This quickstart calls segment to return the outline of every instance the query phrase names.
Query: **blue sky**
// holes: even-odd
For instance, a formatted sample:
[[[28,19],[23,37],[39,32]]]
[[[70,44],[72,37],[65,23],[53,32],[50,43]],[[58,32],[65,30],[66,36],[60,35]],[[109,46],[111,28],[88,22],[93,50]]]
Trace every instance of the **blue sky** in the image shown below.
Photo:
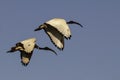
[[[118,0],[69,0],[71,1],[65,0],[29,0],[0,0],[0,32],[1,36],[0,41],[1,48],[0,49],[0,79],[3,80],[31,80],[35,79],[44,80],[120,80],[120,24],[120,1]],[[72,36],[71,40],[65,40],[65,47],[63,51],[59,51],[50,41],[48,37],[44,32],[43,30],[42,30],[38,32],[34,32],[33,30],[46,21],[56,17],[61,18],[63,18],[68,21],[70,20],[74,20],[79,22],[85,27],[83,28],[82,28],[76,25],[70,25],[71,30],[72,32]],[[43,47],[47,46],[55,50],[59,55],[57,56],[53,55],[51,52],[47,51],[43,51],[35,50],[30,63],[27,67],[22,66],[20,62],[20,56],[19,52],[8,54],[5,52],[10,49],[10,47],[15,45],[15,43],[28,38],[32,38],[33,37],[37,38],[37,44],[41,47]]]

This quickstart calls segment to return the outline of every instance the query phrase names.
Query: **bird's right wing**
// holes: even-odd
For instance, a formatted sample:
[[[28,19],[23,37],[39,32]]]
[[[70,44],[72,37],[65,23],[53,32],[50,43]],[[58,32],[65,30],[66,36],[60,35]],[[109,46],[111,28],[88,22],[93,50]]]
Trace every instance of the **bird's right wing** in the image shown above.
[[[48,35],[51,41],[58,49],[63,50],[64,46],[64,36],[54,28],[50,27],[52,28],[46,28],[45,31],[47,35]]]

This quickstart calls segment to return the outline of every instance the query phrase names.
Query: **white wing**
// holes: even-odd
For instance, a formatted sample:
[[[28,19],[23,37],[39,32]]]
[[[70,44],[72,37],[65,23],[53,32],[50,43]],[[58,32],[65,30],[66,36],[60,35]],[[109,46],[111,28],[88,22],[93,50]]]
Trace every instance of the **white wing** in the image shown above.
[[[32,38],[28,39],[20,42],[22,43],[24,47],[24,51],[28,53],[31,53],[33,50],[35,46],[36,39],[35,38]]]
[[[19,51],[21,52],[20,57],[21,55],[21,61],[22,65],[27,66],[29,64],[33,51],[31,53],[27,53],[24,51]]]
[[[64,38],[62,34],[58,32],[55,28],[46,28],[45,31],[51,40],[52,43],[58,48],[62,50],[63,50],[64,46]]]
[[[55,28],[62,34],[67,38],[70,38],[71,34],[70,28],[69,27],[64,19],[59,18],[56,18],[52,19],[46,22],[48,24],[49,24]]]

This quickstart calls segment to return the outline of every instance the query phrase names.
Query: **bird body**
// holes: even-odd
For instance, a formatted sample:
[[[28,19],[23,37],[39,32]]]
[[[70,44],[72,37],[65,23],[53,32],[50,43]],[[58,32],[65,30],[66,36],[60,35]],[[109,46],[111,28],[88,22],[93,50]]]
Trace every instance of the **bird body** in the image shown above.
[[[67,38],[69,38],[71,36],[71,32],[69,27],[68,24],[67,24],[65,19],[59,18],[56,18],[52,19],[46,22],[46,23],[51,25],[55,28],[63,35]]]
[[[25,52],[30,53],[32,51],[33,51],[36,41],[36,39],[34,38],[29,38],[31,39],[27,39],[23,41],[20,42],[23,44],[24,44],[24,50]]]
[[[36,43],[36,39],[34,38],[29,38],[31,39],[27,39],[20,42],[16,43],[16,46],[12,47],[11,50],[7,51],[8,53],[11,52],[20,51],[21,55],[20,53],[21,61],[21,63],[25,66],[27,66],[29,63],[32,56],[33,52],[35,48],[41,50],[48,50],[54,52],[56,55],[57,53],[55,51],[47,47],[42,48],[37,45]]]
[[[69,21],[68,23],[65,19],[59,18],[55,18],[53,19],[52,19],[44,23],[34,30],[34,31],[38,31],[39,30],[44,29],[44,30],[51,40],[51,41],[58,49],[63,50],[64,48],[64,38],[69,39],[71,38],[71,31],[68,25],[69,24],[76,24],[82,27],[83,27],[80,23],[73,21]]]

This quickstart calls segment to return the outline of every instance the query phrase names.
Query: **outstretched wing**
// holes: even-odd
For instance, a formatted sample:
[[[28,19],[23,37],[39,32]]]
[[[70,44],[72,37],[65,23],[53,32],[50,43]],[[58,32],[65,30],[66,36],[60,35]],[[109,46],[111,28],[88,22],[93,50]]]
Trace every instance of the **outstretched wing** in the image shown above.
[[[27,66],[29,64],[33,51],[29,52],[31,53],[27,53],[24,51],[19,51],[21,52],[20,57],[21,55],[21,61],[22,65]]]
[[[64,48],[64,37],[58,30],[53,27],[49,25],[47,25],[48,28],[44,29],[46,33],[49,37],[51,41],[58,49],[63,50]],[[49,27],[50,27],[51,28],[49,28]]]

